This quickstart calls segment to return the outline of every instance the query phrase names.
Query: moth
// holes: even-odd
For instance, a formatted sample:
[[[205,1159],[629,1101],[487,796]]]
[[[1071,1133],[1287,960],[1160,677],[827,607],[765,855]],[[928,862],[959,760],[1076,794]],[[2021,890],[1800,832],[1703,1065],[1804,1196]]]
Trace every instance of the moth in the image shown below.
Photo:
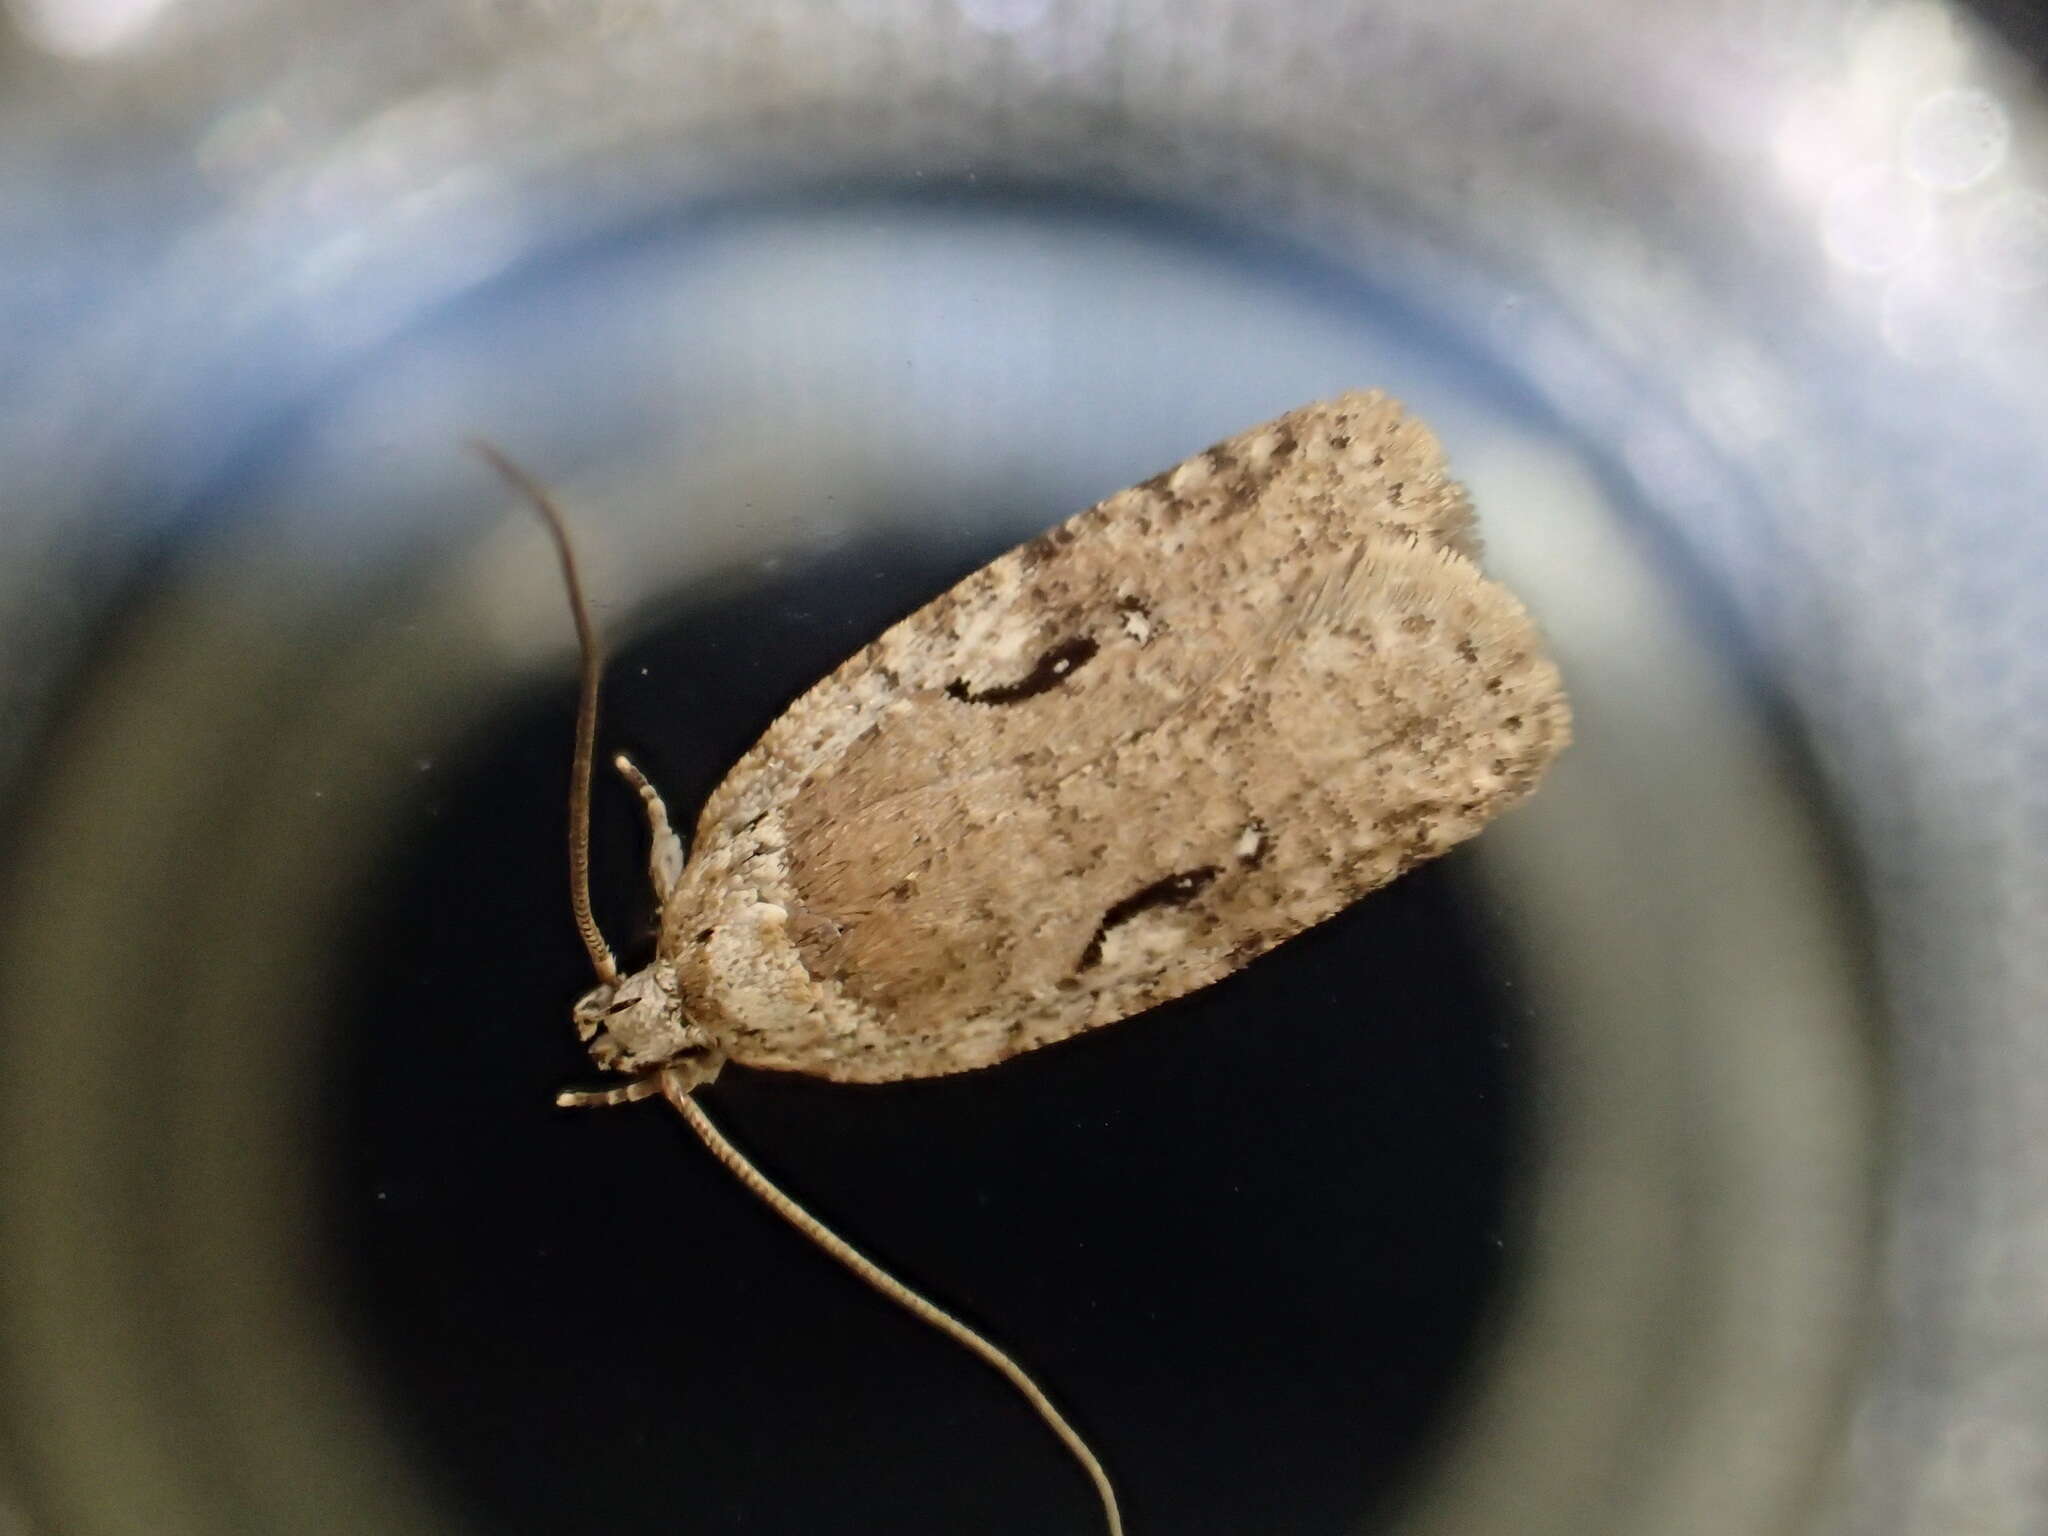
[[[570,815],[572,907],[599,981],[573,1008],[575,1026],[596,1065],[628,1079],[609,1091],[563,1093],[564,1105],[616,1104],[662,1094],[747,1185],[868,1281],[983,1356],[1024,1393],[1092,1476],[1113,1534],[1122,1528],[1112,1486],[1095,1456],[1010,1357],[860,1256],[777,1189],[716,1131],[693,1097],[729,1063],[860,1083],[969,1072],[1127,1017],[1211,983],[1464,839],[1532,791],[1570,736],[1570,706],[1535,625],[1511,592],[1483,574],[1472,510],[1430,430],[1380,393],[1354,393],[1300,408],[1216,445],[1011,550],[885,632],[789,706],[708,799],[687,851],[656,788],[623,756],[614,762],[645,805],[661,934],[651,963],[623,975],[589,913],[586,840],[600,657],[566,528],[543,489],[488,445],[479,448],[541,511],[556,540],[584,661]]]

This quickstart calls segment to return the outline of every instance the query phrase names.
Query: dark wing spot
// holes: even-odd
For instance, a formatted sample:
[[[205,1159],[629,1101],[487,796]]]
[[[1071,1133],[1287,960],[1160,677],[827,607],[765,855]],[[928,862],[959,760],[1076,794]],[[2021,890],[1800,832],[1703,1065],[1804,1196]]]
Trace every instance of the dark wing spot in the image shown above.
[[[1268,950],[1278,939],[1261,936],[1242,940],[1232,947],[1226,956],[1225,965],[1228,970],[1238,970]]]
[[[990,705],[1014,703],[1047,692],[1063,683],[1095,656],[1099,648],[1098,642],[1090,636],[1083,635],[1060,643],[1044,653],[1025,677],[1016,682],[979,690],[970,688],[964,681],[957,679],[947,685],[945,691],[949,697],[964,703]]]
[[[1017,551],[1020,562],[1026,570],[1034,569],[1054,555],[1058,547],[1048,535],[1041,535],[1019,546]]]
[[[1077,971],[1086,971],[1100,962],[1106,938],[1113,929],[1146,911],[1163,907],[1184,905],[1195,899],[1221,872],[1218,866],[1202,866],[1197,868],[1169,875],[1146,886],[1117,901],[1108,908],[1078,962]]]

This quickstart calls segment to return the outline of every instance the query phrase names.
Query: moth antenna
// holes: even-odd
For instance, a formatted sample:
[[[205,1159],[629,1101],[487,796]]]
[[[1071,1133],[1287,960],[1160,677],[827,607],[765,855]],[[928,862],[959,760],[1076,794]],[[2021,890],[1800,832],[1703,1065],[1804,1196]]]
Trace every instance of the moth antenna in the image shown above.
[[[578,566],[566,522],[545,488],[491,443],[473,438],[469,445],[539,512],[556,545],[582,658],[570,797],[569,857],[572,906],[576,925],[600,982],[615,986],[621,977],[614,958],[594,919],[589,894],[589,821],[593,757],[602,651],[585,599]]]
[[[1100,1461],[1020,1366],[987,1339],[881,1269],[776,1186],[722,1134],[671,1071],[660,1074],[661,1091],[713,1154],[740,1182],[794,1228],[878,1292],[982,1359],[1011,1383],[1087,1472],[1101,1500],[1110,1536],[1122,1536],[1123,1526],[1114,1490]]]

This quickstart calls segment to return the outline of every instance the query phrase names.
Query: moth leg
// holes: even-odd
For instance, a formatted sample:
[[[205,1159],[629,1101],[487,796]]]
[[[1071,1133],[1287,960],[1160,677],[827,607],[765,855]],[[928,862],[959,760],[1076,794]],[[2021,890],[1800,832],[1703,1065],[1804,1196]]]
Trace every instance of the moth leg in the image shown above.
[[[563,1108],[583,1108],[610,1107],[639,1101],[660,1094],[660,1081],[658,1075],[649,1075],[616,1088],[597,1090],[565,1090],[558,1093],[555,1100],[557,1106]]]
[[[716,1079],[725,1060],[715,1036],[702,1025],[686,1026],[678,1055],[657,1070],[613,1088],[590,1090],[565,1090],[556,1094],[556,1106],[564,1108],[610,1107],[632,1103],[665,1093],[664,1081],[687,1093]]]
[[[685,862],[685,852],[681,841],[672,828],[665,805],[659,793],[639,769],[621,753],[614,758],[614,767],[637,791],[643,803],[650,828],[650,876],[657,898],[664,901],[681,877]]]

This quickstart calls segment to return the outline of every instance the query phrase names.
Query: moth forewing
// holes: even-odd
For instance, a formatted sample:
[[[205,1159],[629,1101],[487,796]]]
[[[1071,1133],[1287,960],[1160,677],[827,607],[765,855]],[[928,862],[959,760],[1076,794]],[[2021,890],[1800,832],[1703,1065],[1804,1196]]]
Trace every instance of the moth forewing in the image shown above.
[[[968,1071],[1118,1019],[1205,985],[1467,836],[1530,789],[1570,733],[1564,694],[1532,624],[1512,595],[1479,571],[1469,510],[1431,435],[1381,396],[1355,395],[1289,413],[1103,502],[986,566],[888,631],[789,707],[714,793],[699,821],[695,857],[666,908],[662,948],[677,963],[688,1005],[736,1062],[856,1082]]]

